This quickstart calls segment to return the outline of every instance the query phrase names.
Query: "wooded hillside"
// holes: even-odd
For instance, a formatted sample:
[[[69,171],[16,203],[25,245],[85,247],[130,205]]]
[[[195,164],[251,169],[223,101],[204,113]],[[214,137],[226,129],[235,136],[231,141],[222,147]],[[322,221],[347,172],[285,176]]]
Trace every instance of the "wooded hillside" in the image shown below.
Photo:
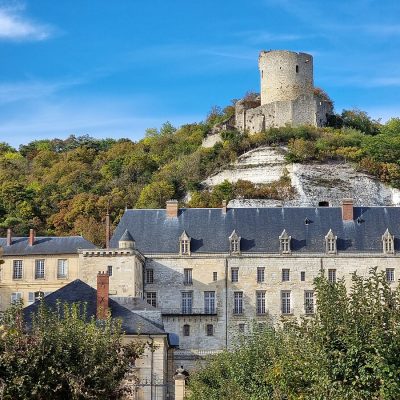
[[[158,130],[148,128],[143,139],[137,142],[127,139],[97,139],[87,136],[71,136],[67,139],[37,140],[22,146],[17,150],[5,143],[0,143],[0,230],[12,227],[16,234],[24,235],[33,226],[42,235],[56,235],[81,234],[97,244],[102,244],[104,239],[104,218],[109,204],[112,222],[116,224],[126,207],[151,208],[163,208],[167,199],[176,198],[184,203],[187,193],[191,192],[191,197],[186,206],[195,207],[220,206],[222,199],[229,200],[234,197],[275,198],[290,196],[290,184],[284,179],[275,184],[254,186],[251,182],[241,181],[233,185],[227,181],[210,191],[202,189],[201,183],[206,177],[235,160],[239,154],[261,145],[289,145],[288,161],[308,161],[323,162],[326,158],[344,159],[355,162],[357,167],[368,172],[395,187],[400,187],[400,118],[394,118],[383,125],[370,119],[367,114],[357,110],[346,111],[332,119],[330,128],[317,128],[309,127],[272,129],[256,135],[241,134],[235,131],[222,132],[223,141],[210,148],[201,148],[202,140],[214,125],[233,114],[230,106],[222,110],[214,108],[205,122],[185,125],[177,129],[167,122]]]

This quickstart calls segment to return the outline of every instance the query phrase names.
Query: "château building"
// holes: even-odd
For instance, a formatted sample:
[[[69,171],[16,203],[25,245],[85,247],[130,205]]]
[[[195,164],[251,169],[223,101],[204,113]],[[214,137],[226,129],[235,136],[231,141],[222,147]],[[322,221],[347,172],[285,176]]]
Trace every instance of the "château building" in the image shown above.
[[[315,311],[314,278],[323,273],[333,282],[342,278],[349,283],[353,271],[365,276],[374,267],[386,273],[387,280],[396,286],[400,270],[399,244],[400,230],[400,207],[354,207],[352,199],[344,199],[341,207],[302,207],[228,208],[225,204],[222,208],[180,209],[176,200],[168,201],[165,209],[138,209],[126,210],[112,237],[108,248],[100,249],[85,241],[69,255],[76,265],[73,276],[95,288],[98,271],[108,271],[110,299],[117,299],[121,304],[144,300],[161,315],[162,328],[179,347],[174,354],[175,368],[182,365],[190,370],[198,359],[208,354],[230,347],[239,333],[246,332],[253,323],[277,323],[284,317],[312,316]],[[37,259],[43,259],[43,253],[27,254],[32,249],[27,245],[12,253],[3,238],[2,242],[6,261],[1,270],[1,296],[3,308],[9,304],[21,280],[12,275],[16,260],[31,260],[24,263],[24,300],[27,305],[27,292],[42,289],[34,274]],[[62,253],[46,254],[46,273],[45,279],[54,282],[45,291],[55,288],[56,277],[57,263]]]

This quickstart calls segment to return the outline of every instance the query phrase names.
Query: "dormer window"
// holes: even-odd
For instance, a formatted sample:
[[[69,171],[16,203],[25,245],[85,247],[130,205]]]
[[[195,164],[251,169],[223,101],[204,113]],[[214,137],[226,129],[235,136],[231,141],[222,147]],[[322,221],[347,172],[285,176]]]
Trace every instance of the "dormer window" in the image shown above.
[[[190,255],[190,241],[191,239],[186,232],[187,231],[183,231],[182,235],[180,237],[180,255]]]
[[[383,253],[386,254],[394,254],[394,236],[390,233],[388,228],[382,236]]]
[[[326,253],[329,254],[336,254],[337,252],[337,236],[335,236],[331,229],[330,229],[326,236],[325,237]]]
[[[280,245],[280,252],[283,254],[287,254],[291,253],[291,248],[290,244],[291,240],[291,236],[288,235],[286,231],[287,230],[284,230],[279,237]]]
[[[233,254],[240,254],[240,242],[241,238],[238,235],[235,230],[234,230],[230,236],[229,238],[230,246],[230,253]]]

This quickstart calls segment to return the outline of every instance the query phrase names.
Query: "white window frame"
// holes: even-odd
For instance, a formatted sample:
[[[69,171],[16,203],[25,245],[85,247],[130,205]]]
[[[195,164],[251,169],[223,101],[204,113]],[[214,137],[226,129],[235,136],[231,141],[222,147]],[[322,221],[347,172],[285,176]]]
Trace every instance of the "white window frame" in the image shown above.
[[[261,283],[265,282],[265,268],[263,267],[257,267],[257,283]]]
[[[291,307],[292,307],[291,300],[291,291],[281,291],[281,314],[284,315],[288,315],[292,314],[292,310]]]
[[[154,269],[150,268],[148,269],[146,269],[146,284],[153,284],[154,282]]]
[[[243,292],[241,291],[237,291],[239,292],[234,292],[234,308],[233,313],[237,315],[242,314],[243,314]]]
[[[290,268],[283,268],[282,271],[282,282],[290,282]]]
[[[312,290],[305,290],[304,295],[304,308],[305,314],[314,314],[315,310],[314,299],[314,291]]]
[[[237,283],[239,280],[239,268],[237,267],[232,267],[231,270],[231,282],[233,283]]]
[[[256,312],[258,315],[262,315],[266,314],[266,292],[264,291],[256,291]]]
[[[193,269],[191,268],[184,268],[184,278],[183,282],[185,286],[189,286],[193,285]]]
[[[216,300],[215,291],[205,291],[204,294],[204,313],[207,314],[215,314],[216,308]]]
[[[23,279],[23,260],[13,260],[13,280],[19,280]]]
[[[35,280],[41,280],[45,279],[45,259],[35,259]]]
[[[182,314],[192,314],[193,310],[193,292],[191,291],[185,291],[181,292],[181,306]]]
[[[396,282],[395,281],[395,268],[386,268],[385,275],[386,273],[386,281],[390,283]]]
[[[67,279],[68,277],[68,259],[58,259],[57,262],[57,279]]]
[[[22,292],[12,292],[10,296],[10,304],[15,304],[24,298]]]
[[[156,308],[157,306],[157,292],[153,291],[149,292],[146,292],[146,302],[152,306]]]
[[[336,283],[337,279],[337,270],[335,269],[328,269],[328,281],[331,283]]]

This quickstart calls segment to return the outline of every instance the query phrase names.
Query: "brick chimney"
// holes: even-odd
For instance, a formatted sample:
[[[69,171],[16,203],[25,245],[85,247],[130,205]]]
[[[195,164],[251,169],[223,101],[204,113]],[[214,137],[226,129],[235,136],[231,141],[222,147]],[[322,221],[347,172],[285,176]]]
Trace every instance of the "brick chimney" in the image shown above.
[[[343,199],[342,202],[342,217],[343,221],[353,221],[354,217],[353,203],[353,199]]]
[[[29,239],[28,242],[29,246],[33,246],[35,242],[35,231],[34,229],[30,229],[29,235]]]
[[[222,202],[222,214],[226,214],[227,212],[227,202],[228,201],[224,200]]]
[[[178,209],[179,211],[178,205],[178,201],[176,200],[170,200],[166,202],[166,211],[167,217],[171,218],[178,217]]]
[[[104,320],[107,318],[109,303],[109,275],[107,272],[103,272],[99,271],[97,277],[97,294],[96,315],[98,320]]]
[[[11,246],[12,242],[12,231],[9,227],[7,230],[7,239],[6,244],[7,246]]]

